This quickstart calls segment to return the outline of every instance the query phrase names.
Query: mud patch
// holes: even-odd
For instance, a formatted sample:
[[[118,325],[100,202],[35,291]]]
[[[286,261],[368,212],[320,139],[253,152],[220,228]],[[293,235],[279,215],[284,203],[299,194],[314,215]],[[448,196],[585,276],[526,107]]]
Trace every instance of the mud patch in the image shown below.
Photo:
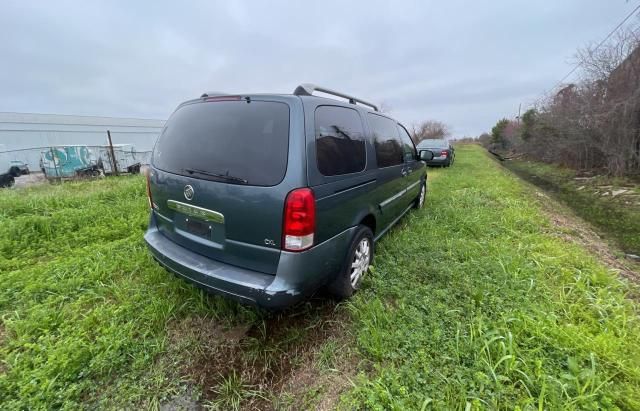
[[[316,345],[304,355],[300,364],[291,371],[280,387],[280,408],[295,410],[302,409],[309,409],[324,410],[335,409],[341,395],[352,385],[351,381],[357,372],[357,352],[352,348],[356,346],[354,336],[347,330],[351,320],[345,310],[340,310],[332,321],[325,324],[322,342]],[[289,403],[283,403],[282,399],[288,399]]]
[[[177,369],[177,377],[191,385],[202,387],[203,398],[207,398],[209,393],[207,388],[214,386],[226,375],[241,365],[238,363],[239,353],[242,347],[242,341],[251,327],[251,324],[243,324],[233,327],[229,327],[211,318],[203,317],[191,317],[171,322],[168,326],[168,345],[167,349],[169,358],[180,358],[179,362],[175,365]],[[180,399],[172,399],[176,401]]]
[[[162,411],[198,411],[202,409],[200,405],[192,396],[188,395],[181,395],[175,397],[168,401],[160,405],[159,410]]]
[[[255,322],[230,327],[210,318],[192,317],[173,321],[168,325],[167,358],[175,360],[176,377],[200,393],[198,402],[187,407],[213,406],[221,409],[235,408],[235,400],[242,409],[272,409],[279,404],[287,406],[281,402],[283,396],[290,396],[289,405],[302,404],[307,391],[317,388],[323,395],[316,400],[330,408],[346,385],[340,376],[348,371],[321,374],[316,367],[318,350],[329,340],[344,338],[344,323],[348,321],[346,310],[327,299],[317,299],[280,313],[265,313]],[[175,398],[162,406],[182,403],[180,398]]]

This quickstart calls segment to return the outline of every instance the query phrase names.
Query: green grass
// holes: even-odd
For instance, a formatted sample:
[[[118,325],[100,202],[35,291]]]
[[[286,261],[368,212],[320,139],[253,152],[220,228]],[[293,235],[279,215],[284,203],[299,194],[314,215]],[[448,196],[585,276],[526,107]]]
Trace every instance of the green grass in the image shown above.
[[[378,246],[374,270],[363,289],[349,305],[359,350],[370,372],[361,372],[352,391],[343,398],[343,408],[392,409],[632,409],[640,409],[640,333],[637,304],[624,297],[630,288],[580,248],[548,234],[549,221],[542,215],[530,188],[490,159],[479,146],[461,146],[457,153],[457,163],[449,169],[430,170],[431,185],[426,209],[410,216]]]
[[[157,359],[167,351],[167,326],[170,320],[190,315],[210,316],[230,324],[255,318],[253,311],[219,298],[206,298],[201,292],[161,270],[150,258],[142,241],[148,214],[142,178],[138,176],[4,191],[0,195],[0,337],[0,409],[77,408],[87,404],[118,406],[137,403],[155,404],[174,391],[179,382],[166,382],[167,375],[171,375],[170,365]]]
[[[485,408],[558,409],[640,409],[640,333],[637,304],[624,296],[635,289],[621,281],[580,248],[553,236],[528,187],[488,158],[478,146],[462,146],[453,168],[430,170],[430,195],[425,210],[410,214],[378,244],[375,265],[363,288],[352,301],[337,306],[319,299],[274,316],[204,293],[167,273],[152,261],[142,242],[148,213],[141,176],[0,191],[0,409],[155,408],[174,396],[193,398],[210,408],[308,408],[322,400],[329,387],[310,383],[296,387],[294,374],[305,371],[329,383],[345,369],[345,364],[353,364],[353,388],[342,395],[340,406],[347,409],[445,409]]]
[[[505,166],[523,178],[550,192],[559,200],[571,208],[581,217],[592,224],[606,237],[613,240],[623,250],[628,253],[640,254],[640,184],[629,179],[608,177],[604,175],[594,176],[590,178],[580,178],[576,171],[548,164],[530,161],[514,160],[503,162]],[[625,189],[625,193],[615,197],[611,196],[611,191]]]

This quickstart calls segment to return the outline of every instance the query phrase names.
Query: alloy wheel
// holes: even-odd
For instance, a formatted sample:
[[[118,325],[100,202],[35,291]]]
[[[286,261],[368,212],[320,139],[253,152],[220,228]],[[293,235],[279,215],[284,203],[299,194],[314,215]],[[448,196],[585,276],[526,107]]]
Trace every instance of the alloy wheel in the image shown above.
[[[351,266],[350,279],[351,286],[356,289],[361,279],[368,270],[370,262],[371,250],[371,246],[369,238],[366,237],[361,239],[355,251]]]

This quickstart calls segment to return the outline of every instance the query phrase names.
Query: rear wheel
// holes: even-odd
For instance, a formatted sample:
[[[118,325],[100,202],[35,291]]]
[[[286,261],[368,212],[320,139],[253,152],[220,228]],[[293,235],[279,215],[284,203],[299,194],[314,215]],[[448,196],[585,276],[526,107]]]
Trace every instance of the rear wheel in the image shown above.
[[[374,247],[373,240],[373,234],[370,228],[362,225],[358,228],[350,247],[342,270],[328,287],[328,291],[337,299],[345,299],[351,297],[360,286],[372,260]]]

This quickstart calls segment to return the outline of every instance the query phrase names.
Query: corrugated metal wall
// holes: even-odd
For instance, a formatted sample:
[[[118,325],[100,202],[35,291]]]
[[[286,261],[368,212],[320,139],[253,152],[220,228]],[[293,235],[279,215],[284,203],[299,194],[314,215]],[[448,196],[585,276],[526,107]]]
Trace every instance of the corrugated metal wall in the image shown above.
[[[0,152],[10,151],[1,155],[7,156],[11,159],[22,160],[29,164],[30,169],[35,170],[39,169],[40,148],[61,145],[107,145],[107,130],[110,130],[112,138],[114,144],[132,144],[138,152],[146,152],[151,150],[164,125],[164,120],[62,115],[25,113],[0,113]]]

